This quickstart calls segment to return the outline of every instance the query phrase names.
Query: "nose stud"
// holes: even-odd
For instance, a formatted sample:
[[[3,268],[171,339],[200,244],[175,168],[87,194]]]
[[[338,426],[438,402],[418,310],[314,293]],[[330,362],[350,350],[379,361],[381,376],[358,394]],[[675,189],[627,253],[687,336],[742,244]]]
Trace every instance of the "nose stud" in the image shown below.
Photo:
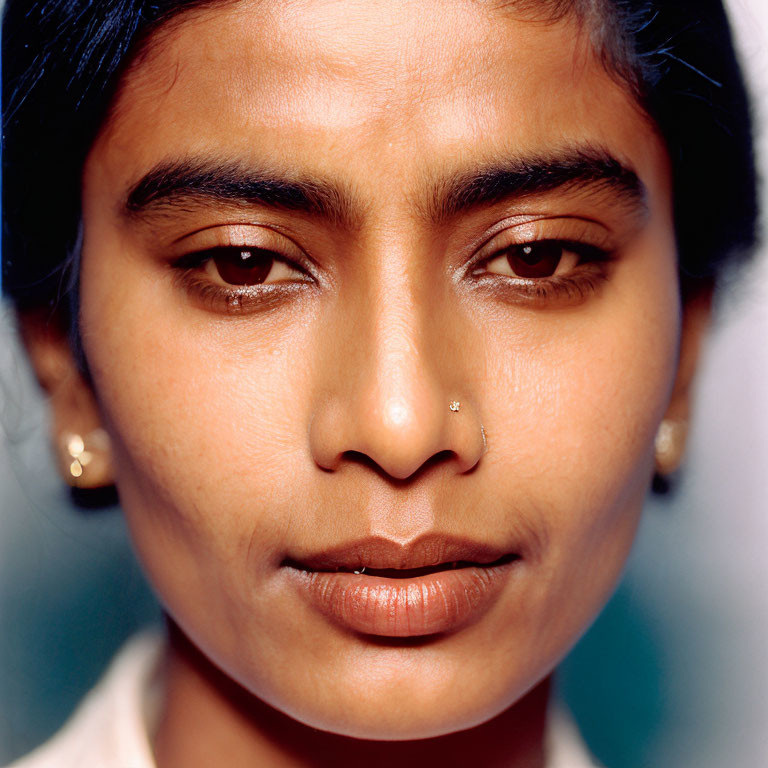
[[[459,401],[453,400],[449,403],[449,407],[450,411],[454,412],[458,412],[460,409],[461,405]]]

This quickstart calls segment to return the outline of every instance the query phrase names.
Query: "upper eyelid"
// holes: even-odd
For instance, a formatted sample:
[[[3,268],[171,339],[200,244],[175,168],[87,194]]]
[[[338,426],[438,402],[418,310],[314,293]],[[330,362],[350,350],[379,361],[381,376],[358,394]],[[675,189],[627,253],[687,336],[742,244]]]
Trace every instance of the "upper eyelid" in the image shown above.
[[[207,255],[218,250],[243,249],[252,248],[256,250],[258,246],[227,245],[225,246],[215,246],[192,251],[178,259],[176,264],[188,270],[195,271],[205,271],[206,266],[213,261],[213,255]],[[282,256],[278,253],[270,251],[270,249],[258,248],[262,250],[274,253],[273,263],[278,262],[288,265],[292,270],[303,275],[303,279],[295,278],[294,282],[304,282],[309,278],[316,279],[316,277],[303,260]],[[232,284],[228,289],[221,286],[223,290],[237,291],[243,287]]]
[[[536,278],[526,278],[519,276],[512,276],[489,272],[484,272],[484,275],[497,275],[501,277],[516,280],[524,280],[528,281],[532,279],[542,283],[548,280],[563,279],[580,272],[582,268],[590,264],[607,261],[608,252],[600,248],[588,244],[572,243],[561,240],[541,240],[537,242],[557,242],[563,247],[563,251],[575,253],[577,257],[577,261],[565,275],[554,274]],[[482,268],[486,268],[493,262],[504,258],[503,248],[476,262],[471,273],[474,274]],[[584,250],[596,250],[598,254],[594,254],[594,258],[583,258],[584,254],[579,251],[583,250],[578,246],[582,246]],[[535,241],[529,244],[535,245]]]
[[[285,241],[290,244],[290,249],[308,257],[304,249],[283,229],[270,224],[255,223],[232,222],[206,226],[178,237],[169,244],[174,247],[185,246],[185,242],[193,238],[203,238],[206,234],[211,243],[201,244],[197,247],[186,245],[190,250],[210,250],[216,247],[244,247],[263,248],[267,250],[273,250],[253,241],[253,236],[260,232],[262,237],[268,237]]]
[[[573,245],[581,244],[588,248],[594,248],[607,254],[615,251],[615,244],[611,242],[605,227],[598,225],[604,231],[601,237],[593,229],[590,223],[580,219],[583,229],[574,231],[573,225],[565,225],[562,217],[545,219],[538,219],[532,222],[528,221],[521,225],[505,227],[498,230],[490,236],[486,236],[481,245],[475,248],[473,254],[466,263],[463,273],[469,275],[482,264],[488,262],[501,254],[504,249],[513,245],[521,245],[540,242],[553,241]],[[502,240],[502,235],[513,230],[519,234],[524,225],[538,225],[538,233],[534,234],[527,230],[528,234],[517,237],[510,236],[508,242],[492,245],[498,240]],[[555,223],[550,231],[544,233],[540,222],[560,221],[560,224]],[[586,237],[587,228],[593,236]],[[570,227],[570,231],[565,231],[566,226]]]
[[[289,229],[272,223],[248,221],[223,221],[203,227],[176,239],[174,249],[177,255],[171,258],[171,266],[184,266],[184,261],[191,265],[196,255],[221,247],[250,247],[273,251],[280,260],[291,264],[322,286],[331,287],[336,283],[334,274],[317,254],[297,241],[296,233]],[[271,242],[267,245],[251,235],[261,232],[263,237],[269,237]],[[281,248],[272,243],[287,243],[289,248]],[[186,243],[195,236],[201,239]]]
[[[195,261],[195,257],[200,257],[200,264],[204,263],[204,254],[221,249],[241,248],[245,250],[249,248],[272,252],[280,260],[294,265],[312,276],[316,276],[317,265],[314,259],[289,236],[273,227],[260,224],[221,224],[203,228],[187,234],[174,241],[176,248],[180,252],[174,260],[175,264]],[[206,232],[210,234],[205,242],[185,243],[184,241]],[[270,242],[260,241],[253,236],[256,232],[269,233]],[[216,232],[228,233],[224,237]],[[288,247],[280,247],[284,242]]]
[[[496,228],[483,241],[476,249],[477,252],[483,251],[498,239],[503,239],[505,235],[509,235],[510,241],[521,245],[530,242],[552,241],[575,242],[583,241],[590,244],[607,249],[610,239],[610,230],[599,222],[578,217],[556,217],[542,217]]]

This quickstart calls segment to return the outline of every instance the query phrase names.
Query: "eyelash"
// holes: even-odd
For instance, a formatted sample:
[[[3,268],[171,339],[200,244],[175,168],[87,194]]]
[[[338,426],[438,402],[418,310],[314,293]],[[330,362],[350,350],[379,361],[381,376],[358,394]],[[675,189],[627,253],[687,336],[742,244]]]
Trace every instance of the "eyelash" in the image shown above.
[[[614,257],[610,250],[581,241],[546,237],[519,242],[514,242],[495,250],[489,255],[479,257],[469,264],[467,271],[480,287],[489,288],[499,294],[501,298],[517,302],[523,301],[539,304],[555,301],[561,301],[573,304],[582,302],[598,291],[608,279],[610,263]],[[555,244],[565,251],[574,252],[580,260],[569,274],[537,278],[516,277],[493,273],[474,275],[475,270],[491,262],[512,248],[540,244]]]
[[[296,293],[312,283],[313,276],[306,266],[277,252],[248,245],[228,245],[209,248],[188,254],[180,258],[172,265],[177,272],[176,280],[184,290],[209,309],[228,314],[246,314],[256,311],[265,311],[279,306],[288,294]],[[227,251],[232,249],[263,250],[272,254],[274,261],[289,265],[293,269],[305,274],[307,278],[279,282],[227,287],[213,283],[210,279],[201,275],[201,268],[212,259],[217,251]]]
[[[599,290],[609,277],[609,265],[613,257],[611,251],[585,242],[547,237],[512,243],[495,250],[489,255],[479,255],[468,264],[465,272],[479,287],[492,290],[503,300],[544,305],[554,302],[569,304],[581,303]],[[248,314],[255,311],[266,311],[278,307],[287,298],[298,293],[314,282],[314,276],[305,265],[274,252],[273,258],[306,275],[304,279],[226,288],[201,275],[201,270],[216,251],[238,248],[253,248],[254,246],[227,245],[200,250],[183,256],[173,264],[179,286],[208,309],[227,314]],[[569,274],[536,278],[523,278],[488,272],[476,275],[474,271],[498,258],[511,248],[550,243],[577,254],[579,261]]]

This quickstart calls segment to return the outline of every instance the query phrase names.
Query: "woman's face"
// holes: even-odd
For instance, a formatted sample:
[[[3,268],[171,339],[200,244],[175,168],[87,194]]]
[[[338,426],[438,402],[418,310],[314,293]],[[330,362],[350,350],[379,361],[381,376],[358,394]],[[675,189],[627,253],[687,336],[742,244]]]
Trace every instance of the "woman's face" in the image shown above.
[[[549,674],[610,595],[631,544],[653,465],[653,438],[672,396],[677,367],[680,316],[667,158],[661,141],[621,87],[602,69],[573,20],[545,24],[481,2],[297,0],[277,3],[230,3],[180,17],[160,32],[129,73],[85,165],[81,332],[95,394],[113,444],[117,485],[136,549],[162,602],[183,631],[214,663],[259,698],[311,726],[358,737],[392,739],[424,737],[470,727],[501,712]]]

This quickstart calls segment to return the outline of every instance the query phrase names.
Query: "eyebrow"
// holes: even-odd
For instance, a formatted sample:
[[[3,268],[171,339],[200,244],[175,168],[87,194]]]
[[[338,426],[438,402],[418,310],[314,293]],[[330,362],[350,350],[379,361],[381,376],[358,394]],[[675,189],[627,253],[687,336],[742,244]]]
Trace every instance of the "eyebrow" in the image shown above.
[[[604,148],[572,146],[548,154],[504,159],[486,165],[478,170],[456,174],[434,185],[431,198],[422,212],[425,218],[435,223],[444,221],[469,209],[513,199],[542,194],[562,189],[587,194],[608,191],[622,204],[640,213],[647,212],[646,189],[636,172],[622,163]]]
[[[258,205],[298,212],[323,219],[348,229],[359,228],[365,208],[347,185],[318,177],[291,175],[278,171],[252,169],[241,162],[223,162],[201,159],[183,159],[157,165],[130,188],[123,204],[123,211],[132,218],[187,209],[193,205],[208,202],[226,202],[239,205]],[[590,146],[571,146],[546,154],[503,158],[480,167],[427,182],[428,193],[422,201],[414,206],[423,218],[435,225],[475,208],[563,189],[585,194],[609,191],[613,200],[638,213],[647,213],[646,189],[635,171],[621,162],[607,150]]]
[[[242,205],[259,205],[299,212],[325,219],[348,228],[356,228],[362,206],[356,202],[351,191],[342,185],[315,178],[288,175],[283,173],[249,168],[242,163],[184,159],[157,165],[129,189],[122,210],[131,217],[139,217],[188,208],[192,205],[208,202],[223,202]]]

